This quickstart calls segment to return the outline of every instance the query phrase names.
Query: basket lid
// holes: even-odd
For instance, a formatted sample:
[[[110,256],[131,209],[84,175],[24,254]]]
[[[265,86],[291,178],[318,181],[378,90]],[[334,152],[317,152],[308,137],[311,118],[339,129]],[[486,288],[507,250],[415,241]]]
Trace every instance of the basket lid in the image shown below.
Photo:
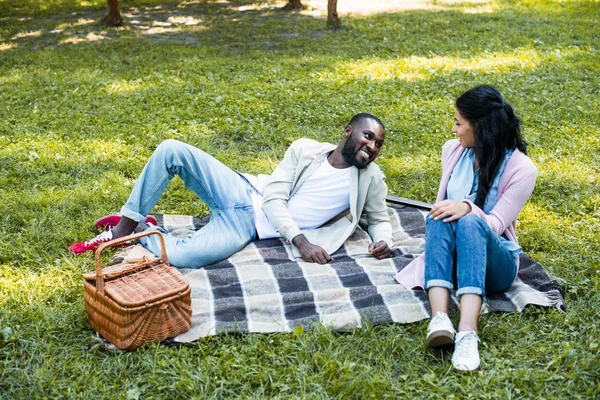
[[[160,263],[160,258],[149,259],[143,258],[145,259],[126,260],[122,262],[104,267],[102,270],[102,276],[106,279],[112,279],[123,275],[128,274],[136,270],[145,268],[154,264]],[[90,271],[82,275],[85,280],[92,281],[96,279],[96,271]]]
[[[107,295],[112,298],[115,302],[124,307],[133,307],[145,305],[150,305],[154,302],[170,297],[179,295],[186,291],[189,285],[183,276],[177,269],[166,264],[162,263],[145,269],[136,271],[105,282],[104,290]]]

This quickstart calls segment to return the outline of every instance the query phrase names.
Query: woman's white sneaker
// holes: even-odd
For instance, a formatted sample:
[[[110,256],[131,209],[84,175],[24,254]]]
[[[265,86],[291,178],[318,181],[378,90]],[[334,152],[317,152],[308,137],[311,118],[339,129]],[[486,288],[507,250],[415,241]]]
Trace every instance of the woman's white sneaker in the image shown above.
[[[451,344],[454,343],[454,339],[455,331],[452,323],[447,314],[439,311],[430,321],[426,338],[427,347],[433,348]]]
[[[480,364],[480,359],[478,349],[478,342],[480,341],[475,331],[461,331],[456,335],[454,352],[451,361],[455,369],[463,371],[472,371],[478,368]]]

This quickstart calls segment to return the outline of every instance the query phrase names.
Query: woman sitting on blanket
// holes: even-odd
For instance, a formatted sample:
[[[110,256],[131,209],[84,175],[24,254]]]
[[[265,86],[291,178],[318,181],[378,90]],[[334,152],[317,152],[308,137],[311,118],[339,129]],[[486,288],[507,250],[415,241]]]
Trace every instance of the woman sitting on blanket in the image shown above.
[[[437,347],[454,343],[453,366],[459,370],[476,370],[479,366],[477,324],[483,298],[486,293],[502,292],[508,289],[516,278],[518,266],[518,256],[521,251],[515,233],[517,216],[533,191],[538,170],[526,154],[526,144],[520,136],[520,120],[496,88],[486,84],[469,90],[457,98],[452,132],[457,137],[445,143],[442,150],[442,165],[443,173],[436,202],[426,220],[425,253],[396,275],[396,280],[408,288],[421,287],[427,290],[432,313],[426,340],[428,347]],[[450,289],[457,289],[456,294],[460,300],[460,321],[457,334],[448,316],[449,293]]]

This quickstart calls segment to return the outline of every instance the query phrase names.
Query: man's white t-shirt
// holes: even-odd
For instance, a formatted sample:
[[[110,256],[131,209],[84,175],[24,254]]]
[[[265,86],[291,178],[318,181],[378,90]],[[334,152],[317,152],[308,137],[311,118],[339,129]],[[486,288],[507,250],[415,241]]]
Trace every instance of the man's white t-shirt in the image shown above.
[[[301,230],[318,228],[343,211],[349,208],[350,174],[350,167],[342,169],[337,169],[331,166],[326,157],[317,170],[307,179],[293,196],[287,200],[287,205],[293,220]],[[269,221],[262,208],[263,195],[255,190],[252,196],[256,227],[259,239],[274,238],[280,236]]]

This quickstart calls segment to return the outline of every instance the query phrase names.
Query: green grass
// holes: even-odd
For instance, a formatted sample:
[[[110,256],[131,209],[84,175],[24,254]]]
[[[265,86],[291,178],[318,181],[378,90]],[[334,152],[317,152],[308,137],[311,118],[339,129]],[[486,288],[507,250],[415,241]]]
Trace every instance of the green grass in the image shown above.
[[[169,3],[155,0],[121,1],[127,23],[122,29],[102,29],[97,23],[105,13],[105,0],[0,0],[0,398],[393,398],[600,398],[600,103],[600,55],[600,1],[536,1],[422,2],[430,8],[366,16],[341,16],[346,29],[336,32],[325,29],[325,20],[301,13],[285,14],[275,10],[284,2],[240,0]],[[379,163],[387,176],[391,194],[433,202],[437,189],[441,146],[450,136],[454,97],[478,83],[496,84],[522,117],[531,155],[540,172],[536,188],[519,221],[519,238],[526,252],[564,282],[568,311],[528,308],[523,313],[484,315],[480,321],[482,369],[465,375],[451,370],[448,353],[426,350],[423,341],[426,324],[371,326],[339,334],[323,327],[294,334],[225,334],[182,346],[149,345],[133,353],[112,352],[94,340],[83,309],[81,273],[93,269],[92,257],[72,257],[65,249],[73,242],[92,237],[95,218],[119,210],[148,157],[159,142],[172,137],[199,146],[237,170],[270,173],[291,141],[300,137],[336,142],[348,118],[363,110],[380,116],[388,127],[386,145]],[[156,207],[157,212],[204,215],[206,208],[176,180]]]

